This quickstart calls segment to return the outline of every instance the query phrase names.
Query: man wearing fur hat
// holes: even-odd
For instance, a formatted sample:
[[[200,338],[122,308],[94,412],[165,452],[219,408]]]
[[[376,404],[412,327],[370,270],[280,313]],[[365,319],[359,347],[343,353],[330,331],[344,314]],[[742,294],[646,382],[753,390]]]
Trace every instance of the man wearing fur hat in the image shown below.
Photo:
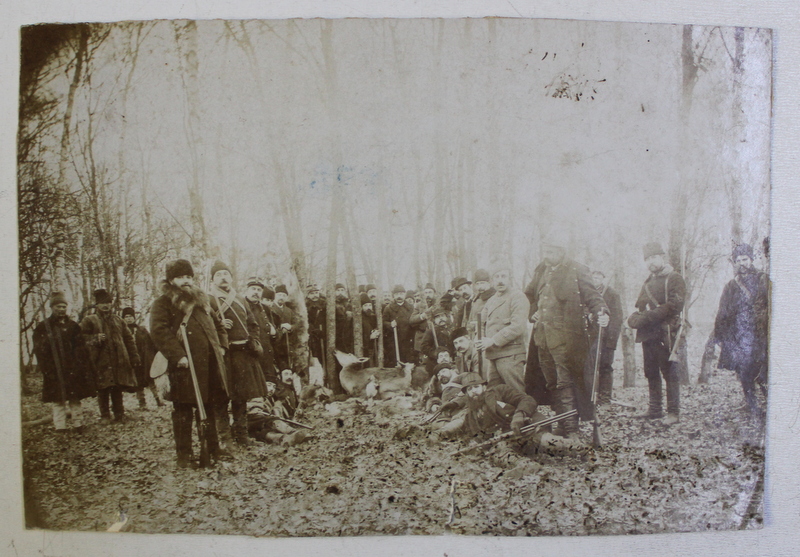
[[[192,436],[193,414],[198,405],[189,363],[191,357],[203,403],[208,419],[206,438],[211,456],[217,459],[230,456],[229,451],[219,445],[217,425],[220,421],[216,416],[217,412],[223,412],[227,424],[228,378],[225,366],[224,354],[228,344],[227,333],[216,313],[211,309],[208,296],[194,284],[194,272],[189,260],[178,259],[167,264],[166,277],[161,286],[161,296],[153,303],[150,316],[151,336],[156,347],[168,360],[167,371],[170,383],[169,399],[173,404],[172,418],[178,468],[186,468],[193,465]],[[187,354],[180,329],[185,320],[189,350]]]
[[[158,406],[163,406],[163,404],[154,383],[149,374],[154,357],[157,352],[150,335],[146,328],[137,324],[135,310],[131,307],[127,307],[122,309],[121,316],[130,329],[133,335],[140,360],[140,365],[134,369],[138,385],[136,393],[139,404],[139,408],[145,410],[147,409],[145,394],[145,387],[149,388]]]
[[[96,395],[95,379],[86,344],[80,326],[67,316],[68,302],[63,292],[54,292],[50,298],[51,315],[37,325],[33,333],[33,345],[39,369],[43,376],[42,401],[46,403],[52,403],[53,423],[57,432],[67,432],[67,414],[71,413],[71,426],[79,432],[83,428],[81,400]]]
[[[244,297],[258,325],[260,342],[263,353],[257,358],[266,381],[277,382],[277,371],[275,367],[273,349],[273,342],[277,335],[277,330],[272,321],[271,312],[261,302],[266,282],[257,277],[251,277],[247,280]]]
[[[747,244],[741,244],[734,248],[731,260],[734,267],[735,278],[727,283],[723,290],[715,323],[714,336],[717,343],[722,344],[718,367],[735,371],[741,383],[747,407],[753,417],[759,417],[763,415],[758,406],[755,390],[755,382],[759,383],[766,395],[768,334],[769,320],[768,276],[754,268],[753,262],[754,256],[752,247]]]
[[[124,417],[123,392],[134,392],[137,384],[134,368],[140,365],[140,361],[133,335],[124,321],[112,312],[112,296],[104,289],[98,289],[94,293],[96,313],[85,316],[80,325],[86,340],[97,377],[98,398],[101,420],[106,421],[110,420],[109,403],[110,397],[115,421],[122,421]]]
[[[405,299],[405,288],[401,285],[397,285],[392,289],[393,301],[385,307],[382,315],[385,344],[385,353],[388,365],[392,367],[401,363],[396,361],[395,340],[393,329],[396,329],[399,353],[401,362],[408,363],[413,362],[414,338],[410,320],[414,308]]]
[[[679,421],[680,401],[680,387],[677,369],[669,360],[671,352],[679,340],[680,318],[684,306],[686,289],[683,277],[667,263],[665,253],[660,244],[655,241],[644,245],[643,252],[645,263],[650,273],[643,286],[636,303],[637,310],[628,318],[628,325],[637,331],[635,342],[642,342],[644,371],[648,381],[649,395],[648,411],[642,417],[648,419],[658,419],[662,417],[662,374],[666,384],[667,396],[667,416],[664,420],[665,424],[670,425]]]
[[[247,431],[247,400],[266,395],[266,383],[257,359],[264,353],[259,338],[260,332],[258,324],[246,300],[234,290],[231,271],[227,265],[217,260],[211,268],[210,306],[220,320],[227,331],[229,348],[226,353],[226,367],[228,371],[229,389],[233,419],[231,430],[236,443],[247,447],[250,443]],[[226,439],[227,413],[220,411],[218,417],[221,421],[219,427],[221,438]]]
[[[482,338],[474,342],[475,349],[483,351],[489,365],[487,378],[490,385],[505,384],[521,393],[525,393],[525,337],[527,333],[527,321],[530,305],[528,300],[522,291],[511,285],[510,266],[508,262],[501,261],[495,264],[492,274],[492,284],[496,292],[485,304],[480,317],[484,325]]]
[[[589,341],[586,314],[591,313],[596,323],[605,329],[609,322],[608,309],[602,297],[592,282],[588,267],[567,257],[566,251],[568,240],[564,230],[550,233],[542,242],[543,260],[536,268],[532,280],[524,292],[530,302],[531,322],[535,325],[528,354],[539,356],[533,363],[541,372],[552,408],[559,414],[576,408],[583,419],[590,419],[594,416],[591,401],[591,378],[585,376],[585,362],[589,348]],[[571,439],[578,440],[578,416],[564,420],[563,433]]]

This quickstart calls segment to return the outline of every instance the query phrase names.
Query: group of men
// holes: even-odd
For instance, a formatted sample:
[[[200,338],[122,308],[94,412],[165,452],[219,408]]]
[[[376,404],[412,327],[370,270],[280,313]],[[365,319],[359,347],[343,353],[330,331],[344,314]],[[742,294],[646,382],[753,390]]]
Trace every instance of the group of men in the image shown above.
[[[541,403],[566,416],[553,433],[579,441],[578,420],[593,418],[594,367],[600,371],[595,402],[611,402],[614,354],[625,319],[620,299],[601,270],[591,270],[567,256],[566,238],[552,235],[543,241],[543,259],[524,291],[513,286],[510,263],[502,261],[451,282],[451,288],[439,296],[431,283],[417,293],[396,285],[382,301],[374,284],[365,285],[358,294],[360,308],[351,303],[344,285],[336,284],[336,350],[353,352],[353,319],[361,316],[364,354],[377,366],[380,342],[388,365],[412,362],[423,366],[430,378],[424,394],[430,408],[442,416],[439,426],[442,432],[475,432],[502,426],[519,432],[524,425],[542,418],[537,409]],[[195,284],[192,263],[181,259],[168,263],[160,295],[150,307],[150,333],[135,323],[137,314],[127,307],[120,318],[111,311],[111,296],[104,290],[95,291],[95,312],[77,324],[66,316],[67,302],[62,293],[52,294],[52,313],[34,332],[35,353],[44,377],[43,401],[53,403],[55,429],[65,431],[67,412],[72,415],[72,426],[81,427],[80,400],[97,395],[102,419],[110,420],[109,399],[115,420],[124,419],[122,392],[136,390],[144,406],[144,389],[152,386],[148,372],[157,351],[166,359],[169,387],[164,396],[173,404],[172,416],[178,466],[192,466],[192,427],[200,404],[207,414],[206,441],[213,458],[232,457],[232,442],[248,446],[251,437],[269,441],[268,433],[289,434],[292,430],[265,420],[261,400],[291,418],[298,405],[295,385],[308,369],[309,356],[300,357],[300,318],[283,285],[273,287],[255,276],[246,281],[244,294],[235,291],[231,269],[219,260],[211,267],[206,291]],[[685,327],[682,315],[687,291],[683,277],[670,266],[659,243],[647,243],[642,255],[650,273],[626,322],[643,346],[644,372],[648,382],[649,407],[642,417],[672,425],[680,419],[680,386],[675,358]],[[757,412],[755,384],[765,384],[768,314],[767,277],[753,268],[753,249],[743,244],[733,251],[736,277],[724,289],[714,335],[723,348],[719,366],[737,371],[750,411]],[[317,286],[310,285],[305,292],[310,355],[323,363],[326,350],[326,303]],[[666,417],[663,410],[663,383],[666,387]]]

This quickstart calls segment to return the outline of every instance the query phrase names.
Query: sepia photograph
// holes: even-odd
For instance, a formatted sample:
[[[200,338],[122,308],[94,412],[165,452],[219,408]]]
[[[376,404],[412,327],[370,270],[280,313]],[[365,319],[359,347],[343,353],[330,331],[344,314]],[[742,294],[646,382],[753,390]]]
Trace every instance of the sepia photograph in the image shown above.
[[[771,146],[773,127],[773,33],[770,28],[521,18],[155,20],[27,25],[20,29],[18,125],[16,137],[20,439],[25,528],[52,531],[233,535],[273,538],[380,536],[600,536],[760,529],[764,527],[770,370]]]

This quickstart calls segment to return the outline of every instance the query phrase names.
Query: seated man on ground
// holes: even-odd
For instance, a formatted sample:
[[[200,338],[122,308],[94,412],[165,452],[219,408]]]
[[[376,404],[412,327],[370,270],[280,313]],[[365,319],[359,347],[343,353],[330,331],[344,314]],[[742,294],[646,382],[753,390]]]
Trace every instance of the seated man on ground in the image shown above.
[[[248,402],[247,426],[249,435],[256,440],[266,443],[289,445],[299,444],[309,436],[307,430],[294,428],[280,418],[292,420],[296,417],[298,406],[298,398],[293,386],[295,374],[289,369],[283,369],[281,373],[281,381],[279,386],[267,381],[268,396],[252,400]]]

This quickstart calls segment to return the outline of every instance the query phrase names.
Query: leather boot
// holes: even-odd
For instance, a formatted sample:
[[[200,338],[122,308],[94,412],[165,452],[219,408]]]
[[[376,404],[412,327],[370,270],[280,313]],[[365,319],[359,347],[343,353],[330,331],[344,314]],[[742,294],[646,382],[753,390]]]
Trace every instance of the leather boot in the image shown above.
[[[215,409],[213,405],[209,404],[206,408],[208,419],[208,424],[206,430],[206,437],[210,456],[215,460],[233,460],[234,456],[228,449],[220,446],[217,428],[218,422]]]
[[[225,403],[218,403],[214,405],[214,409],[216,428],[218,439],[218,445],[223,449],[231,452],[233,444],[231,429],[228,412],[228,405],[226,401]]]
[[[648,411],[644,414],[636,416],[637,418],[646,419],[659,419],[663,417],[662,402],[662,386],[660,377],[653,378],[655,379],[648,378],[649,398],[649,402]]]
[[[192,410],[189,406],[188,408],[175,409],[172,413],[173,428],[177,457],[177,464],[178,468],[190,468],[194,467],[192,447]]]
[[[601,369],[599,376],[598,395],[597,397],[598,405],[609,404],[612,397],[613,373],[609,373]]]
[[[562,412],[566,412],[577,408],[576,401],[575,391],[573,386],[563,388],[559,392],[559,397],[561,402]],[[577,434],[579,430],[578,416],[573,416],[564,420],[564,432],[566,437],[573,437],[573,434]]]
[[[239,446],[250,446],[251,444],[248,434],[247,427],[247,410],[245,401],[232,401],[231,406],[233,417],[232,431],[234,440]]]

